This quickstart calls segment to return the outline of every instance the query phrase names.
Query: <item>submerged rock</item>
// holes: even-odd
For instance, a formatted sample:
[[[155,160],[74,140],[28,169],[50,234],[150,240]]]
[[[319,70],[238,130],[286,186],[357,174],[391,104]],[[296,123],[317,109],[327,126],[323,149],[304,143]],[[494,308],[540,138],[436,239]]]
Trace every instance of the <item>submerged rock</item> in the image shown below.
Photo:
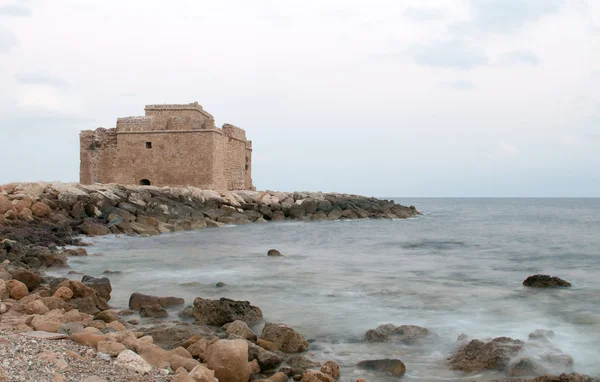
[[[267,253],[268,256],[273,257],[281,257],[283,256],[280,251],[279,251],[275,249],[270,249]]]
[[[413,325],[402,325],[397,327],[391,324],[379,325],[376,329],[367,331],[365,335],[365,340],[369,342],[399,342],[407,344],[415,344],[427,338],[431,338],[433,335],[428,329]]]
[[[563,287],[571,287],[570,283],[564,280],[557,277],[550,276],[548,275],[539,274],[530,276],[525,280],[523,281],[523,285],[525,286],[542,288]]]
[[[473,372],[487,370],[493,370],[504,371],[508,366],[511,360],[522,350],[524,343],[521,341],[506,337],[498,337],[488,342],[484,342],[479,340],[472,340],[467,344],[460,347],[449,359],[449,366],[451,370],[458,370],[468,372]]]
[[[405,374],[406,368],[404,364],[401,360],[395,359],[381,359],[377,360],[367,360],[359,362],[357,365],[360,369],[373,370],[390,374],[394,376],[401,376]]]

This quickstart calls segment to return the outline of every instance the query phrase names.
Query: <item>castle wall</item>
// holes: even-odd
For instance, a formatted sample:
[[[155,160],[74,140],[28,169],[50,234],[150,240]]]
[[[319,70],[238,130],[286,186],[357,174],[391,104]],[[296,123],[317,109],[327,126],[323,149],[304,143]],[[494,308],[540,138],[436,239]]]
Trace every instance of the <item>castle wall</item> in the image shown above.
[[[118,171],[114,173],[110,182],[125,184],[139,184],[142,179],[148,179],[152,185],[161,186],[182,186],[193,185],[203,188],[215,188],[213,182],[213,175],[214,169],[212,135],[217,133],[209,131],[204,132],[165,132],[143,133],[118,133],[118,155],[115,160]],[[147,148],[147,143],[151,143],[151,148]]]
[[[117,138],[116,129],[101,129],[82,131],[80,134],[80,182],[84,184],[89,184],[102,181],[109,178],[116,170],[113,166],[112,158],[117,157]]]
[[[116,129],[98,129],[94,131],[83,131],[80,135],[80,182],[86,184],[99,183],[139,184],[143,179],[156,186],[193,186],[201,188],[221,190],[253,189],[251,177],[251,142],[247,141],[244,130],[227,124],[221,129],[215,129],[213,117],[202,109],[200,105],[196,103],[187,105],[146,105],[146,117],[118,118]]]

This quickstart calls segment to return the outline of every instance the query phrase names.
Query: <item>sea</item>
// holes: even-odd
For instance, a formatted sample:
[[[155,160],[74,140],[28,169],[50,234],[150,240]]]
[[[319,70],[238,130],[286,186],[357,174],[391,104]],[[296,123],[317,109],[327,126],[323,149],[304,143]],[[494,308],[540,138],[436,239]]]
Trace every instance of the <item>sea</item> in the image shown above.
[[[137,292],[154,295],[183,297],[190,306],[195,297],[246,300],[262,309],[265,321],[288,324],[311,341],[307,356],[318,361],[334,360],[341,366],[341,381],[393,381],[398,379],[375,372],[360,370],[356,365],[360,360],[390,358],[401,359],[406,365],[405,381],[486,381],[506,378],[505,374],[491,371],[469,374],[448,370],[447,359],[456,349],[458,335],[465,334],[474,340],[505,336],[523,340],[536,329],[554,330],[552,345],[573,358],[575,372],[600,376],[600,199],[468,198],[388,198],[405,205],[415,205],[422,215],[407,220],[352,220],[325,222],[278,222],[180,232],[150,237],[109,236],[91,239],[94,245],[87,248],[90,256],[70,258],[71,270],[94,276],[102,276],[105,270],[122,272],[109,275],[113,288],[111,304],[114,309],[126,309],[130,293]],[[424,326],[437,335],[434,341],[412,346],[389,343],[368,343],[362,340],[366,331],[387,323]],[[527,288],[521,284],[526,277],[540,273],[558,276],[572,283],[572,288],[554,289]],[[284,258],[267,257],[267,251],[273,248],[283,252]],[[170,310],[170,317],[177,320],[180,307]],[[217,282],[225,282],[225,287],[215,288]],[[260,334],[260,324],[252,328]],[[54,273],[64,275],[67,270]]]

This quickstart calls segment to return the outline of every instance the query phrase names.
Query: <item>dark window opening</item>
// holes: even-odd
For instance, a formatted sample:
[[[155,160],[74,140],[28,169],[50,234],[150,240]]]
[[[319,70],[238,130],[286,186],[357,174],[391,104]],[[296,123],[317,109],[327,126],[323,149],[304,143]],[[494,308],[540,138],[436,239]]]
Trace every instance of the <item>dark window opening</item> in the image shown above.
[[[148,186],[152,184],[151,183],[148,179],[142,179],[139,181],[139,185],[144,185]]]
[[[249,166],[247,163],[245,166],[245,170],[248,171],[249,167]]]
[[[145,146],[147,149],[151,149],[152,147],[152,142],[147,142],[146,141]]]

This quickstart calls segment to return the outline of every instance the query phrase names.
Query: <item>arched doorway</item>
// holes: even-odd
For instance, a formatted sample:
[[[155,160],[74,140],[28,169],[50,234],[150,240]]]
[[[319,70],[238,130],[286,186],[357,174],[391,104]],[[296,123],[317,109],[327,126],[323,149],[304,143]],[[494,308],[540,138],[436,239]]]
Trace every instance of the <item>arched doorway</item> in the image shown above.
[[[139,185],[143,185],[147,186],[151,185],[151,182],[147,179],[142,179],[139,181]]]

